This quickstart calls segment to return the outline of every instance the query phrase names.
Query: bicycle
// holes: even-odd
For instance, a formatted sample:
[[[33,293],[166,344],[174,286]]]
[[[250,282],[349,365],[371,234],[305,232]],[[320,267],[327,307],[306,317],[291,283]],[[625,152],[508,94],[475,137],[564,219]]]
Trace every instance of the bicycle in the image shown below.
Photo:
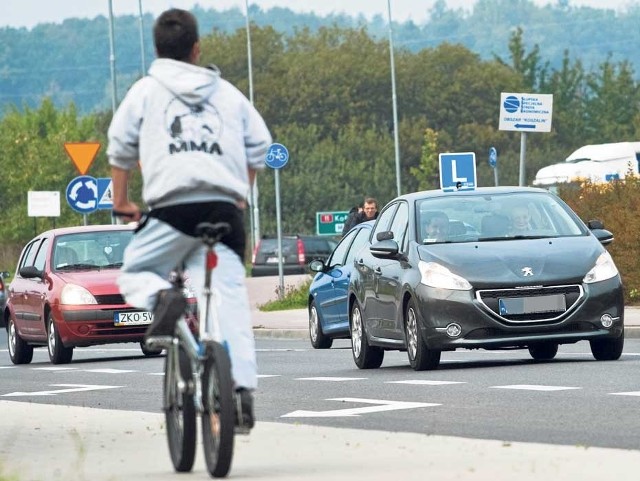
[[[174,469],[179,472],[188,472],[192,470],[195,459],[197,433],[196,418],[200,414],[205,459],[208,471],[212,477],[226,477],[232,464],[235,434],[248,434],[250,429],[243,424],[241,406],[235,395],[231,371],[231,364],[227,347],[221,339],[218,315],[216,309],[210,311],[212,299],[215,305],[215,291],[211,289],[211,274],[217,263],[217,257],[213,246],[232,229],[228,223],[222,222],[213,224],[204,222],[197,225],[196,233],[206,246],[205,279],[204,293],[206,298],[204,313],[199,319],[199,336],[194,336],[183,315],[178,319],[173,336],[155,336],[147,339],[146,344],[147,349],[166,349],[165,371],[163,394],[163,409],[165,413],[169,449]],[[184,273],[178,268],[170,279],[175,288],[182,290],[184,286]]]

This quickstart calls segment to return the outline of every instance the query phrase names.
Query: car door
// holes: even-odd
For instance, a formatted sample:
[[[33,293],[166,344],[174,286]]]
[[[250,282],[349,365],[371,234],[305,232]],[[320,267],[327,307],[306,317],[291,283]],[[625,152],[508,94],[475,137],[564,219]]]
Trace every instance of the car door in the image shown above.
[[[369,248],[365,248],[360,250],[356,257],[356,261],[355,266],[358,271],[358,279],[360,283],[358,289],[363,318],[366,325],[366,329],[369,334],[376,337],[383,337],[384,331],[382,324],[382,310],[381,301],[378,296],[379,290],[379,278],[381,271],[381,265],[388,261],[380,259],[373,256]],[[377,234],[388,230],[390,224],[399,203],[395,202],[388,205],[381,212],[371,234],[371,241],[375,244]]]
[[[340,301],[336,292],[336,282],[342,278],[346,277],[344,265],[346,256],[350,246],[356,236],[357,231],[352,231],[343,238],[327,260],[326,263],[329,268],[324,272],[320,273],[314,282],[316,291],[315,300],[316,306],[323,322],[323,328],[330,328],[337,322],[341,310],[337,305]],[[344,298],[341,302],[345,303]]]
[[[349,321],[348,304],[348,293],[350,280],[354,267],[354,262],[357,255],[364,247],[365,245],[369,245],[369,235],[371,231],[370,227],[363,227],[355,231],[355,237],[350,244],[343,263],[342,272],[340,276],[335,278],[333,282],[334,288],[334,305],[335,313],[334,326],[337,330],[348,326]]]
[[[34,314],[29,307],[30,294],[34,286],[33,280],[21,276],[20,272],[23,267],[32,266],[39,247],[42,242],[42,238],[36,238],[29,242],[23,250],[17,267],[16,274],[9,288],[9,299],[13,312],[16,325],[22,337],[30,337],[34,332],[35,319]]]
[[[27,279],[28,287],[25,291],[25,319],[29,318],[29,333],[34,336],[41,337],[46,337],[46,319],[44,319],[44,307],[49,287],[49,283],[46,279],[36,278]],[[50,238],[44,238],[38,246],[32,265],[41,272],[45,273],[45,267],[49,249],[50,242]]]
[[[402,301],[402,273],[403,267],[401,261],[397,259],[380,259],[377,289],[377,298],[380,306],[381,326],[385,338],[392,339],[403,339],[402,330],[398,329],[397,315]],[[406,239],[409,217],[409,208],[407,202],[401,201],[398,206],[389,229],[393,234],[393,239],[397,242],[400,252],[404,252],[406,245]]]

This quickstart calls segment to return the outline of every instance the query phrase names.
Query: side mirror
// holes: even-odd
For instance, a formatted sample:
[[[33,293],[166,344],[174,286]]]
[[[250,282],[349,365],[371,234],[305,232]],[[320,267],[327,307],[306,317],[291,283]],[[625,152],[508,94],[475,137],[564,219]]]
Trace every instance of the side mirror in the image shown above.
[[[26,267],[22,267],[19,271],[20,276],[27,279],[38,278],[43,279],[44,275],[44,272],[38,269],[34,266],[28,266]]]
[[[597,219],[593,219],[588,221],[587,225],[590,230],[594,230],[599,229],[601,230],[604,229],[604,223],[601,221]]]
[[[604,229],[592,229],[591,231],[594,236],[599,240],[601,244],[606,245],[611,244],[609,243],[613,242],[614,238],[613,234],[609,231]]]
[[[378,232],[376,235],[376,239],[377,241],[381,241],[390,240],[394,238],[394,235],[392,231],[381,231],[383,232]]]
[[[374,244],[369,248],[372,255],[377,258],[387,259],[396,258],[399,252],[399,247],[396,241],[389,239],[383,240]]]
[[[10,272],[6,271],[2,271],[1,273],[0,271],[0,278],[6,278],[10,277]]]
[[[309,267],[310,271],[315,272],[323,272],[325,268],[325,265],[323,261],[319,259],[314,259],[316,260],[312,260],[309,264]]]

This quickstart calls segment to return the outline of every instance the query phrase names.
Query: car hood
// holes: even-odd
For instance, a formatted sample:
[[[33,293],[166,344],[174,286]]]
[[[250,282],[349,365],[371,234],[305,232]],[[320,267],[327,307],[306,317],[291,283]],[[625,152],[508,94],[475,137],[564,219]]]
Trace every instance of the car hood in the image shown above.
[[[94,269],[89,270],[66,272],[56,272],[56,275],[66,283],[76,284],[85,288],[94,294],[108,294],[119,293],[119,289],[117,285],[116,281],[121,272],[119,269],[104,269],[100,270]]]
[[[417,248],[421,260],[438,262],[469,281],[476,288],[494,286],[498,284],[506,286],[517,286],[564,283],[581,283],[585,275],[594,265],[598,257],[605,249],[593,236],[477,242],[448,244],[422,245]]]

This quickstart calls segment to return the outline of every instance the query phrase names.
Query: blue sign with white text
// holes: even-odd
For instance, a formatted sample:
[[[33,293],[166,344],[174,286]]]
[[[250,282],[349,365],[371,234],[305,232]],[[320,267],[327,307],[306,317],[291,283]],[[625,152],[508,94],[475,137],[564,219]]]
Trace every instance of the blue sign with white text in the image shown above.
[[[471,152],[464,153],[444,153],[439,155],[440,171],[440,185],[441,189],[446,191],[457,190],[473,190],[477,186],[475,153]]]
[[[275,169],[279,169],[285,166],[289,158],[289,154],[287,149],[284,145],[277,143],[272,143],[269,148],[266,155],[265,162],[267,166]]]

